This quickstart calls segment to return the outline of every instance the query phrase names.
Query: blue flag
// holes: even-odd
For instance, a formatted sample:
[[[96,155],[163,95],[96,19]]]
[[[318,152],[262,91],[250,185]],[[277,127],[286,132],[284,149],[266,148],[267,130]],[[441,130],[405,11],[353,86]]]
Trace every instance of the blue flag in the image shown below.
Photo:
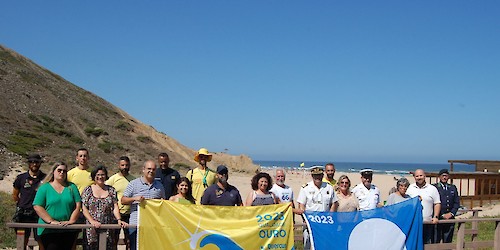
[[[307,212],[304,214],[306,219],[305,221],[311,234],[311,243],[312,249],[320,250],[325,249],[371,249],[375,250],[384,249],[407,249],[424,250],[422,234],[423,224],[421,203],[418,197],[403,202],[388,206],[365,211],[347,212]]]

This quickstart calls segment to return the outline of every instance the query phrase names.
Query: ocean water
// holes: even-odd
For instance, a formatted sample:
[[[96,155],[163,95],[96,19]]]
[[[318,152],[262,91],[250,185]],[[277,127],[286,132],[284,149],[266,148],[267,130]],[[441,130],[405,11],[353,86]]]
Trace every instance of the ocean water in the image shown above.
[[[450,163],[437,164],[435,163],[430,164],[426,163],[385,163],[353,162],[333,162],[337,171],[344,172],[358,172],[364,168],[369,168],[373,169],[375,173],[384,174],[406,174],[417,169],[423,169],[427,172],[439,172],[442,168],[450,169]],[[263,168],[287,168],[296,169],[300,168],[301,161],[265,161],[255,160],[254,163],[261,166]],[[463,164],[454,164],[454,172],[475,172],[474,166]],[[304,161],[304,167],[309,167],[318,165],[323,166],[328,162],[310,162]]]

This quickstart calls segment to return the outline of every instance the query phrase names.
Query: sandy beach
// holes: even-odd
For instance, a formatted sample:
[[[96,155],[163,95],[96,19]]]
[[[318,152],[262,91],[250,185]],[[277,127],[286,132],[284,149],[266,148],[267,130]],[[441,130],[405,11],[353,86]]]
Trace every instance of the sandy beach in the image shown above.
[[[381,197],[382,201],[386,200],[389,194],[389,190],[396,185],[396,180],[393,178],[400,178],[400,175],[396,175],[374,174],[373,181],[372,183],[376,185],[380,189]],[[289,171],[286,175],[286,179],[285,184],[289,186],[293,189],[295,197],[297,197],[299,192],[302,185],[312,180],[312,178],[309,172],[296,172]],[[246,199],[247,194],[251,191],[251,187],[250,183],[251,181],[252,175],[248,174],[245,175],[237,173],[229,176],[229,183],[235,186],[239,189],[243,199]],[[354,173],[336,172],[334,178],[337,179],[342,175],[347,175],[351,181],[353,187],[361,182],[361,177],[359,173]],[[267,172],[274,178],[274,170],[268,170]],[[413,182],[413,177],[409,175],[405,177],[411,182]]]

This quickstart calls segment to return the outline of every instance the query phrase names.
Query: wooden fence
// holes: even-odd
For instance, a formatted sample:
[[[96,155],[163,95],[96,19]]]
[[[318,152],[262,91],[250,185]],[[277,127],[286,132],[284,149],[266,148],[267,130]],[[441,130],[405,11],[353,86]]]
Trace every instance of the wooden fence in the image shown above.
[[[497,250],[500,250],[500,218],[473,218],[469,219],[455,219],[446,221],[442,220],[438,223],[456,223],[456,243],[444,243],[428,244],[424,245],[425,250],[458,249],[468,249],[489,248]],[[91,227],[91,225],[83,224],[76,224],[63,227],[59,225],[54,225],[30,223],[7,223],[7,226],[11,228],[33,228],[42,227],[56,229],[82,229]],[[495,227],[494,240],[486,241],[479,241],[478,238],[479,231],[477,226],[479,222],[488,222],[495,223]],[[296,244],[302,244],[302,238],[301,229],[304,224],[295,224],[295,238]],[[24,249],[24,230],[18,230],[17,237],[17,249]],[[106,233],[102,232],[99,239],[99,249],[106,249]],[[100,227],[103,229],[119,229],[121,226],[114,224],[104,224]],[[31,248],[37,245],[37,243],[31,234],[27,247]],[[472,229],[464,229],[467,222],[472,222]],[[465,241],[465,235],[471,235],[471,241]],[[119,244],[123,245],[123,239],[120,239]],[[135,227],[135,225],[130,225],[130,227]]]
[[[450,172],[450,177],[451,181],[457,188],[459,193],[461,204],[469,208],[473,208],[477,206],[482,206],[488,203],[492,203],[500,201],[500,173],[484,172],[474,172],[470,173],[460,172]],[[428,179],[428,183],[435,183],[439,182],[438,173],[425,173]]]
[[[39,228],[39,227],[55,229],[78,229],[82,230],[83,229],[93,227],[89,224],[75,224],[66,226],[45,224],[29,223],[6,223],[7,227],[12,228],[18,228],[16,236],[16,249],[25,249],[24,244],[25,233],[24,228]],[[106,242],[107,238],[106,235],[106,231],[102,231],[99,236],[99,249],[106,250]],[[28,248],[33,250],[33,247],[38,245],[37,241],[33,238],[33,231],[29,237],[28,244]],[[102,224],[100,228],[103,229],[121,229],[120,225],[114,224]],[[118,245],[124,245],[124,240],[119,238]],[[135,228],[137,225],[129,225],[129,228]],[[81,240],[77,242],[78,246],[82,244]]]

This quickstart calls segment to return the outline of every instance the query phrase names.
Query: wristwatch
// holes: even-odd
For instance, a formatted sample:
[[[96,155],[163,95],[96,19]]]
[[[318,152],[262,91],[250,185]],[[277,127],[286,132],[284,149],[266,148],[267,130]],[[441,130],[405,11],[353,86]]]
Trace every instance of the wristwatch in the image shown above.
[[[438,219],[439,217],[438,216],[434,216],[434,218]]]

